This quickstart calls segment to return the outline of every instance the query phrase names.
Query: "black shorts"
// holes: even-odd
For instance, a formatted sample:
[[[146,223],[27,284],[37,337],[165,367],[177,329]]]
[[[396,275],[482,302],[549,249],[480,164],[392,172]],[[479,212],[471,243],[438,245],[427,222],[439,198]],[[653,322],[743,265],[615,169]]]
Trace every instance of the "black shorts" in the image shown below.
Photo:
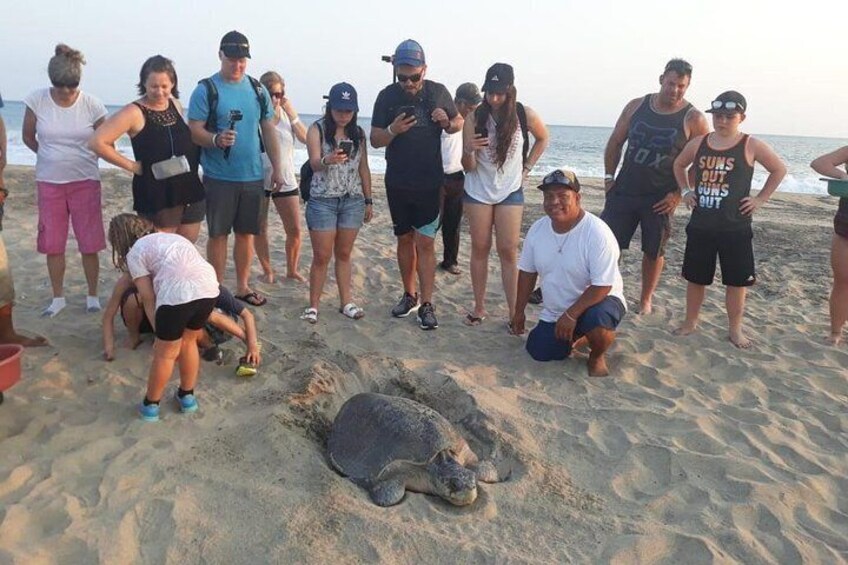
[[[722,273],[722,282],[725,286],[746,287],[755,284],[756,280],[753,251],[753,231],[749,226],[743,229],[729,232],[716,232],[687,227],[687,238],[682,273],[684,278],[691,283],[707,286],[713,283],[716,267],[716,260],[718,256]]]
[[[299,190],[300,189],[296,188],[291,190],[274,192],[267,190],[265,190],[265,197],[268,198],[275,199],[299,196]]]
[[[400,236],[415,230],[429,237],[434,237],[439,227],[439,221],[441,186],[431,190],[387,190],[387,199],[395,235]]]
[[[205,298],[178,305],[163,305],[158,307],[155,314],[156,320],[156,329],[155,334],[156,338],[165,341],[174,341],[180,339],[185,329],[198,330],[203,328],[216,303],[217,298]]]
[[[193,224],[202,222],[205,218],[206,214],[206,200],[200,200],[198,202],[166,208],[153,213],[149,213],[139,212],[138,215],[146,219],[152,223],[158,228],[172,228],[187,224]]]
[[[848,198],[840,198],[838,210],[834,218],[834,232],[838,235],[842,237],[848,238]]]
[[[611,229],[617,240],[621,250],[628,249],[631,240],[636,230],[637,226],[641,225],[641,248],[644,254],[654,259],[664,256],[666,244],[671,234],[671,221],[670,216],[663,214],[658,214],[653,211],[653,206],[667,195],[619,195],[615,186],[606,196],[605,204],[601,217]]]
[[[137,288],[134,286],[130,286],[122,295],[120,303],[120,314],[125,327],[128,327],[127,321],[124,311],[125,305],[128,300],[133,300],[139,308],[141,308],[143,313],[143,317],[140,325],[138,329],[138,334],[154,334],[152,326],[143,309],[143,306],[138,296]]]

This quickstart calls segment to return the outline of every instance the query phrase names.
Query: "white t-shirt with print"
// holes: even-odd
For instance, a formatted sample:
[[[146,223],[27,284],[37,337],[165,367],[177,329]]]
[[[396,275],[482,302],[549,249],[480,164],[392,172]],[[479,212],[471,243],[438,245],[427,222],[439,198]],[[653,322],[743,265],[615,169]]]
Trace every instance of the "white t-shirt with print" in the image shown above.
[[[554,232],[550,218],[545,216],[535,222],[526,235],[518,266],[520,271],[540,274],[544,308],[540,315],[540,320],[555,323],[567,308],[572,306],[589,286],[612,286],[609,296],[617,297],[626,308],[622,279],[618,266],[620,251],[613,233],[604,221],[589,212],[585,212],[584,216],[576,226],[563,235]]]
[[[59,106],[51,97],[49,87],[31,93],[24,100],[25,105],[32,111],[36,118],[36,134],[38,145],[36,168],[36,180],[54,183],[66,183],[84,180],[99,180],[98,158],[88,147],[88,141],[94,130],[94,123],[107,115],[106,107],[99,100],[84,92],[80,91],[74,104],[67,108]]]
[[[133,280],[150,275],[156,297],[156,308],[165,305],[179,305],[205,298],[216,298],[220,292],[215,270],[200,254],[192,243],[183,236],[169,233],[154,233],[137,240],[127,255],[127,266]]]

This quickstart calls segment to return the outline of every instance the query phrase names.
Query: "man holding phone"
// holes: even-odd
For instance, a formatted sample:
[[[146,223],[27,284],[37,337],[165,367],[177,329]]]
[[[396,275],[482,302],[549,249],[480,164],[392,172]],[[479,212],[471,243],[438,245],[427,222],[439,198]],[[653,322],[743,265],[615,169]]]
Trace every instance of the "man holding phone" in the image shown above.
[[[223,280],[227,259],[228,234],[235,231],[234,258],[236,270],[236,298],[255,306],[262,306],[267,299],[249,288],[248,281],[253,251],[253,236],[259,234],[267,203],[264,193],[263,140],[273,169],[272,178],[273,190],[278,191],[283,184],[278,138],[274,131],[274,109],[267,89],[245,72],[250,50],[247,38],[236,30],[223,35],[219,48],[220,72],[200,82],[191,95],[188,116],[193,141],[202,148],[201,157],[206,195],[208,238],[207,259],[215,269],[219,283]]]
[[[405,293],[392,311],[393,317],[405,317],[416,311],[419,325],[425,331],[439,327],[432,302],[436,266],[434,240],[440,221],[440,192],[444,174],[441,150],[441,134],[461,131],[464,122],[445,86],[425,79],[427,69],[423,49],[416,41],[409,39],[399,44],[392,58],[397,81],[383,89],[378,95],[372,115],[370,140],[374,148],[386,147],[386,192],[397,243],[397,257]],[[416,289],[416,273],[420,287],[420,297]]]

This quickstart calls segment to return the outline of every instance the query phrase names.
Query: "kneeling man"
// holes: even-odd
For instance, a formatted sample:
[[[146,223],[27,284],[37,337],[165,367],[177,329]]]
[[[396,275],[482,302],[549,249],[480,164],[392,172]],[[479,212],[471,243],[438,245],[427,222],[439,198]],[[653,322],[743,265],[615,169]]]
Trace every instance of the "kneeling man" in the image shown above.
[[[529,334],[525,348],[536,361],[562,360],[569,356],[573,347],[587,343],[590,349],[588,372],[590,376],[607,376],[608,372],[604,355],[614,340],[615,330],[626,312],[622,278],[618,268],[619,248],[613,232],[600,218],[582,209],[579,181],[571,171],[556,170],[545,176],[538,188],[543,191],[543,204],[546,215],[533,224],[526,236],[519,262],[519,274],[516,313],[510,323],[512,334],[523,334],[525,327],[525,309],[539,274],[545,300],[538,324]]]

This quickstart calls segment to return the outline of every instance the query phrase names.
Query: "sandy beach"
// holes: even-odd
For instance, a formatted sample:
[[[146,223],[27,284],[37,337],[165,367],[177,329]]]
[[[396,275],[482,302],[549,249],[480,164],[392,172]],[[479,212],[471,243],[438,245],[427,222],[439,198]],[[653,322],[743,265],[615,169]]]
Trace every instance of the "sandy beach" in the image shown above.
[[[759,282],[749,293],[745,324],[756,346],[740,352],[727,341],[723,286],[708,290],[699,333],[684,338],[671,335],[684,316],[685,282],[680,277],[687,211],[679,209],[653,314],[635,316],[641,255],[637,242],[623,255],[622,272],[631,313],[625,318],[609,359],[611,378],[588,379],[583,358],[544,364],[530,360],[522,339],[508,335],[497,258],[490,260],[489,318],[476,329],[463,326],[462,317],[473,302],[468,267],[468,233],[464,227],[460,257],[463,276],[438,273],[435,304],[441,328],[424,333],[411,318],[393,319],[388,315],[401,290],[382,178],[375,178],[375,221],[361,231],[354,255],[354,294],[367,316],[356,323],[340,315],[334,279],[328,280],[317,326],[297,319],[309,296],[305,284],[256,285],[270,297],[267,306],[255,309],[265,358],[256,378],[238,379],[232,366],[202,365],[197,415],[180,415],[172,402],[163,402],[163,422],[149,425],[138,420],[135,407],[143,395],[150,358],[150,341],[133,352],[123,345],[124,331],[118,322],[120,344],[114,363],[103,362],[99,315],[84,313],[85,284],[73,237],[69,242],[66,310],[53,320],[38,317],[50,297],[45,261],[35,250],[37,219],[32,168],[12,166],[5,172],[9,197],[3,233],[18,290],[15,323],[18,331],[46,335],[52,346],[25,352],[22,379],[0,406],[0,563],[315,563],[410,562],[821,563],[848,562],[848,346],[828,347],[829,253],[835,198],[777,194],[753,220]],[[453,421],[479,455],[492,458],[509,481],[483,487],[472,506],[458,509],[434,497],[409,492],[401,504],[384,510],[371,503],[365,491],[329,468],[324,444],[332,420],[343,401],[361,390],[408,396],[431,406]],[[104,218],[131,209],[130,178],[114,170],[104,172]],[[585,209],[599,214],[604,196],[598,179],[583,179]],[[108,251],[101,254],[101,300],[105,304],[116,276]],[[284,264],[281,221],[271,215],[272,256],[279,272]],[[542,214],[540,192],[528,188],[523,233]],[[305,236],[303,271],[312,254]],[[527,321],[535,323],[539,308],[530,306]]]

